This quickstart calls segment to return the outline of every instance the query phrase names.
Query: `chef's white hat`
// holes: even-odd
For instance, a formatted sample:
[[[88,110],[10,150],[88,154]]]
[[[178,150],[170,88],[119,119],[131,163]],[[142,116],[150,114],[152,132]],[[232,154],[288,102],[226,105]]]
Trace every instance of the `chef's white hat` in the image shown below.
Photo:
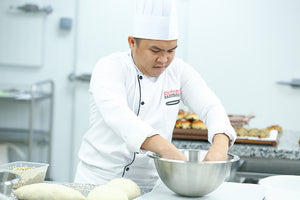
[[[173,40],[178,39],[177,15],[176,10],[176,0],[136,0],[136,10],[134,18],[134,26],[132,36],[138,38],[150,39],[157,40]]]

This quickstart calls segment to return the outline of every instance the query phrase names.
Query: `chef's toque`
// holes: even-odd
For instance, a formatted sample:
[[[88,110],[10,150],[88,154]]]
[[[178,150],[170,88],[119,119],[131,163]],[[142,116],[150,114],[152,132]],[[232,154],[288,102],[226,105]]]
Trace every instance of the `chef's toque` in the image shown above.
[[[138,38],[158,40],[173,40],[178,39],[177,12],[176,14],[176,0],[136,0],[136,7],[134,19],[134,24],[132,36]]]

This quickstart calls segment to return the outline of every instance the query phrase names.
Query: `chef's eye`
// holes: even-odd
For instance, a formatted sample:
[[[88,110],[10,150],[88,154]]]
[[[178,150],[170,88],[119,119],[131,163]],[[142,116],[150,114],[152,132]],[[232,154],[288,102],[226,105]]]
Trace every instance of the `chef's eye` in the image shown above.
[[[161,51],[152,49],[150,50],[154,53],[159,53]]]

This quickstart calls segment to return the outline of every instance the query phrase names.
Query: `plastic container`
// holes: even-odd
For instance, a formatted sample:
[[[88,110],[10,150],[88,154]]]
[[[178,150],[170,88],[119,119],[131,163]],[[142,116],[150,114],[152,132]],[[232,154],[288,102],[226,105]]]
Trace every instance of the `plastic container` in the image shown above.
[[[25,185],[27,185],[35,183],[40,183],[44,181],[49,164],[43,163],[28,162],[20,161],[16,161],[18,162],[7,163],[9,164],[0,165],[0,170],[5,171],[3,170],[8,171],[17,174],[21,177],[21,179],[18,183],[14,184],[13,188],[15,189]]]
[[[243,127],[245,125],[249,124],[250,119],[254,118],[256,116],[252,115],[228,115],[230,121],[232,126],[236,127],[237,128]]]

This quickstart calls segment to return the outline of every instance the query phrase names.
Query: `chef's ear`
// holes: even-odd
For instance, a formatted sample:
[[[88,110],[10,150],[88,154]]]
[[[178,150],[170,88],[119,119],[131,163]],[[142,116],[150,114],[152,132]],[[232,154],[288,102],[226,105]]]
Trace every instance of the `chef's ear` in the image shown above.
[[[133,36],[129,36],[128,39],[128,43],[131,50],[132,50],[137,47],[137,43]]]
[[[129,45],[131,49],[136,48],[138,48],[142,40],[142,38],[138,38],[131,36],[129,36],[128,39]]]

